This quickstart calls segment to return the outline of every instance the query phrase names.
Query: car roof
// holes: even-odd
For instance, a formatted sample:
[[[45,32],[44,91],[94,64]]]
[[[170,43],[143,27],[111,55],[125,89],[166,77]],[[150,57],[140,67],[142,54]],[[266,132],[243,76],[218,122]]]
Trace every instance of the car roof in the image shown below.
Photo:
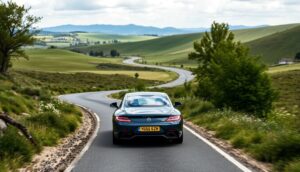
[[[124,96],[135,96],[150,95],[155,95],[160,96],[158,95],[163,96],[167,96],[167,94],[162,92],[130,92],[132,93],[128,93]]]

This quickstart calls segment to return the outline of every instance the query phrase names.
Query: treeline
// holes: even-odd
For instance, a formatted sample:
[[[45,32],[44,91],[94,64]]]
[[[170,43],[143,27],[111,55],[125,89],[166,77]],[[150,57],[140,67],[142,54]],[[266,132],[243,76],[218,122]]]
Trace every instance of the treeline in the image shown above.
[[[100,50],[96,51],[98,50],[91,50],[88,52],[82,51],[78,49],[71,49],[71,51],[78,53],[86,54],[90,56],[97,57],[118,57],[120,56],[120,52],[116,51],[118,50],[113,49],[111,50],[107,53],[103,52],[105,51]]]

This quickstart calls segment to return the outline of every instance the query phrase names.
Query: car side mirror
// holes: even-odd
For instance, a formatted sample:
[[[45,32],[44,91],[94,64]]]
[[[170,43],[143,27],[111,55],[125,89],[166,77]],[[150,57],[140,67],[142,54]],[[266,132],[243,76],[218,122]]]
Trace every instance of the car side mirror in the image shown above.
[[[178,107],[182,105],[182,103],[180,102],[175,102],[174,105],[174,107]]]
[[[117,102],[114,102],[110,104],[110,107],[117,108],[119,108]]]

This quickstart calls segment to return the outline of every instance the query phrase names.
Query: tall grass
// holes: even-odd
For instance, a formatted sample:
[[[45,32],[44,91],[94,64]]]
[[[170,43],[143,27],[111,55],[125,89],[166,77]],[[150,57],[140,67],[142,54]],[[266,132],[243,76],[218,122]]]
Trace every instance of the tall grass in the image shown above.
[[[43,146],[51,146],[56,145],[59,139],[74,131],[79,125],[81,121],[81,113],[79,109],[71,105],[64,103],[52,98],[49,91],[36,86],[32,87],[20,85],[16,81],[6,77],[0,77],[0,112],[3,111],[9,114],[13,118],[27,127],[37,142],[37,146],[33,146],[23,135],[21,135],[17,129],[13,127],[9,127],[0,137],[0,171],[14,171],[25,163],[30,161],[33,155],[41,151]]]

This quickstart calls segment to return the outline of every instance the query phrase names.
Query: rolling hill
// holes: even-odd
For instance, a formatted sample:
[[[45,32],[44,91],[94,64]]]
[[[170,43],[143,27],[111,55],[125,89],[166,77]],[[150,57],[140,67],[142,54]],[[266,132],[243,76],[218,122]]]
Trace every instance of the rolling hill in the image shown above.
[[[283,58],[293,58],[297,52],[300,52],[300,26],[299,26],[287,30],[282,32],[277,33],[246,43],[250,48],[252,53],[253,54],[257,54],[262,56],[267,63],[273,63],[278,61]]]
[[[186,34],[170,36],[167,36],[155,39],[143,41],[127,43],[113,44],[101,45],[84,47],[78,48],[80,51],[87,52],[91,50],[108,52],[112,49],[116,49],[123,55],[137,55],[144,56],[148,62],[153,63],[163,63],[168,64],[181,63],[189,65],[193,65],[195,62],[187,60],[187,56],[189,52],[193,51],[193,42],[199,40],[203,33],[193,33],[191,34]],[[296,29],[300,24],[287,24],[289,25],[270,26],[252,29],[236,30],[232,31],[235,33],[236,39],[240,41],[245,43],[257,40],[258,39],[262,39],[265,37],[271,36],[274,34],[280,34],[285,31],[288,32],[294,28]],[[271,59],[267,57],[263,57],[263,60],[268,63],[273,63],[278,60],[276,58],[269,60]],[[259,53],[258,50],[252,52],[256,54]],[[252,42],[251,47],[254,47]]]

